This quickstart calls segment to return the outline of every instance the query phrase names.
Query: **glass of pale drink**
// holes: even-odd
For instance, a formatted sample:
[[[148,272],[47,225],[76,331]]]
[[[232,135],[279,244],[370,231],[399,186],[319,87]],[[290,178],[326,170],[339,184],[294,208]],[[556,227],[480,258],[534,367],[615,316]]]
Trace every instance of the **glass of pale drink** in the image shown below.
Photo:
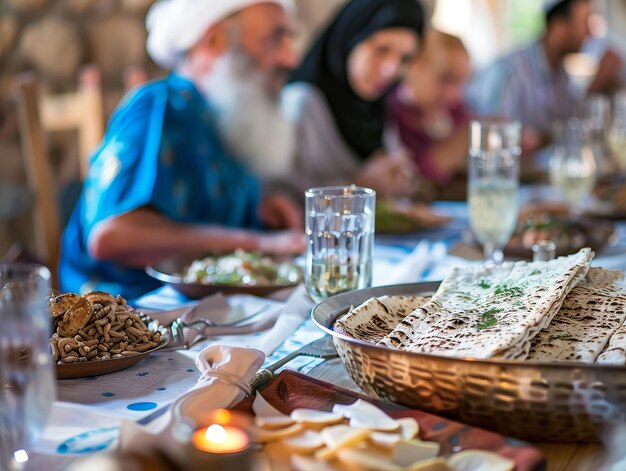
[[[309,295],[315,302],[319,302],[333,295],[343,292],[370,287],[372,276],[372,257],[375,228],[375,206],[376,192],[370,189],[354,186],[312,188],[305,192],[305,211],[307,244],[305,268],[305,281]]]
[[[582,213],[584,202],[591,193],[595,183],[598,167],[596,158],[590,139],[590,131],[583,121],[573,118],[565,122],[557,123],[555,127],[556,142],[553,153],[550,159],[550,178],[552,185],[559,189],[568,202],[574,215]]]
[[[622,173],[626,172],[626,91],[621,91],[614,96],[613,103],[613,108],[612,119],[608,134],[609,149],[613,159],[619,166]]]
[[[519,160],[521,152],[521,125],[518,121],[496,120],[475,120],[470,123],[470,137],[468,171],[468,198],[470,225],[477,240],[483,246],[486,263],[500,264],[503,260],[503,247],[507,244],[515,229],[519,211]]]

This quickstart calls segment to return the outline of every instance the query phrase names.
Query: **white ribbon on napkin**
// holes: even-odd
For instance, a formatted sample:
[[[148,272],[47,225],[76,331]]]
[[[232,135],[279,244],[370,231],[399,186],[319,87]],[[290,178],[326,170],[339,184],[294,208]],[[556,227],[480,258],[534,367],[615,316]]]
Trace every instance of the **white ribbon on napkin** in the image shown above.
[[[172,430],[175,420],[187,417],[193,421],[201,418],[203,414],[215,409],[228,408],[241,401],[250,389],[250,384],[265,358],[263,352],[254,348],[231,347],[213,345],[205,348],[198,354],[196,365],[202,374],[194,388],[175,402],[169,412],[145,428],[131,421],[123,421],[120,430],[119,445],[121,449],[142,448],[147,449],[154,448],[167,449],[175,444],[172,438]]]
[[[206,413],[215,409],[231,407],[241,401],[250,390],[250,384],[267,356],[271,355],[305,320],[314,304],[308,296],[305,287],[301,285],[294,290],[281,311],[273,327],[261,337],[259,348],[239,347],[220,345],[211,345],[202,350],[196,359],[196,366],[202,374],[194,388],[174,402],[170,411],[144,428],[132,421],[124,421],[120,427],[120,449],[160,447],[163,451],[176,444],[171,435],[174,421],[186,417],[197,421]]]

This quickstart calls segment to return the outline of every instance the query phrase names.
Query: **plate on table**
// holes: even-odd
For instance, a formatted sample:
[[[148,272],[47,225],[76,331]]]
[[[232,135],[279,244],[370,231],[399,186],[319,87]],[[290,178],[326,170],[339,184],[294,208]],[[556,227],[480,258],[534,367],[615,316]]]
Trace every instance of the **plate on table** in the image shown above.
[[[555,242],[557,248],[556,255],[563,256],[578,252],[581,248],[589,247],[598,254],[608,244],[615,233],[615,225],[612,221],[584,217],[576,218],[569,214],[568,208],[560,204],[553,204],[547,203],[527,207],[522,210],[514,234],[504,250],[505,256],[524,259],[533,259],[532,246],[538,242],[548,240]]]
[[[255,253],[237,251],[234,253],[221,256],[199,257],[190,256],[172,258],[156,265],[147,267],[146,271],[150,276],[190,298],[197,299],[219,292],[226,295],[233,294],[248,294],[261,297],[267,296],[279,290],[294,287],[302,281],[303,277],[302,271],[292,260],[284,261]]]
[[[618,177],[614,179],[599,183],[595,189],[585,213],[588,217],[615,220],[626,220],[626,180],[622,177]]]
[[[261,390],[260,394],[269,406],[279,413],[287,415],[297,409],[330,412],[335,406],[353,404],[359,399],[374,406],[394,420],[402,420],[417,423],[419,429],[413,443],[427,442],[438,445],[438,450],[432,454],[442,457],[449,458],[462,450],[473,450],[497,455],[496,459],[501,458],[510,462],[517,471],[529,471],[543,469],[545,461],[540,451],[530,444],[492,432],[470,426],[419,410],[377,400],[289,370],[284,370],[274,380]],[[264,448],[265,459],[269,461],[269,468],[279,468],[282,463],[288,470],[299,451],[311,465],[308,469],[329,469],[328,462],[314,462],[316,454],[287,446],[277,441]],[[364,469],[363,463],[343,463],[344,457],[339,456],[339,460],[331,461],[332,469]],[[253,414],[254,394],[234,407],[236,411]],[[393,454],[390,444],[383,448],[373,447],[372,451],[378,455],[389,453]],[[483,462],[481,469],[505,469],[501,467],[494,468]],[[378,467],[372,466],[372,469],[386,469],[378,462]],[[355,444],[353,450],[366,449]],[[368,440],[381,439],[373,434]],[[417,459],[424,459],[430,457],[421,455]],[[324,427],[318,425],[313,429],[318,430]],[[475,466],[461,469],[477,469]]]
[[[159,328],[162,334],[161,341],[158,346],[150,350],[132,356],[120,358],[113,358],[108,360],[94,361],[90,361],[68,364],[56,364],[56,374],[58,379],[71,379],[98,376],[120,371],[135,365],[142,360],[148,355],[165,347],[169,343],[170,339],[169,334],[165,328]]]
[[[613,421],[620,410],[626,410],[626,397],[621,392],[626,389],[626,367],[566,362],[547,362],[492,359],[471,359],[405,351],[354,338],[334,329],[336,320],[371,298],[387,296],[431,296],[439,287],[439,282],[429,282],[371,288],[336,295],[317,305],[312,312],[313,321],[323,331],[332,336],[338,352],[352,379],[369,396],[437,414],[469,424],[526,440],[570,442],[594,442],[601,439],[605,427]]]
[[[427,204],[414,202],[409,200],[392,200],[389,199],[378,202],[376,210],[376,229],[377,233],[396,234],[409,233],[418,231],[436,229],[446,225],[452,220],[450,217],[440,214]]]

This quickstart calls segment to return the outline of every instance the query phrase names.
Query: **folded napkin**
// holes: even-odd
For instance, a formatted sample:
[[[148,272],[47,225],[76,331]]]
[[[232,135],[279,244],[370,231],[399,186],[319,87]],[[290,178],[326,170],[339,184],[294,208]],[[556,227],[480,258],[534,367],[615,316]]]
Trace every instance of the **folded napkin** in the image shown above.
[[[231,306],[224,295],[218,293],[206,297],[195,303],[188,304],[176,309],[164,311],[142,311],[152,318],[167,326],[180,319],[186,324],[197,323],[192,327],[183,327],[185,342],[190,345],[201,337],[216,337],[224,335],[244,335],[266,330],[273,326],[282,306],[269,306],[251,314],[241,306]],[[208,321],[211,325],[204,325],[196,321]]]
[[[473,263],[459,257],[447,254],[445,242],[430,242],[426,240],[421,240],[415,248],[402,262],[398,263],[385,279],[385,284],[392,284],[411,283],[444,279],[454,267],[465,266]]]
[[[267,356],[272,354],[302,323],[308,316],[314,304],[308,297],[304,286],[298,286],[288,299],[284,307],[271,307],[263,318],[275,322],[273,327],[259,339],[259,348],[212,345],[202,350],[196,359],[196,366],[202,375],[194,388],[181,397],[172,406],[170,411],[145,427],[130,421],[125,421],[121,424],[119,443],[121,449],[157,447],[164,451],[176,446],[173,436],[175,422],[185,417],[195,420],[200,420],[204,414],[214,409],[228,408],[242,400],[247,394],[251,394],[250,384]],[[198,316],[218,308],[220,300],[207,298],[195,309]]]
[[[263,352],[254,348],[231,347],[212,345],[201,351],[196,360],[196,365],[202,374],[194,388],[189,392],[178,399],[172,406],[171,411],[165,414],[154,422],[145,427],[131,421],[123,421],[120,428],[119,446],[121,450],[134,449],[157,449],[174,451],[175,445],[174,435],[176,422],[186,417],[198,421],[204,413],[214,409],[227,408],[239,402],[250,392],[250,384],[265,358]]]

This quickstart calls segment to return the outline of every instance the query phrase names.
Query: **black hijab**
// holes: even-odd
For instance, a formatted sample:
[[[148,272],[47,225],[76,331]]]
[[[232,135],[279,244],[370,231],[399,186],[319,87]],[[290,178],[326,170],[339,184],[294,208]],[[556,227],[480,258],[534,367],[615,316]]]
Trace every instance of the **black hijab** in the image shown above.
[[[347,65],[348,56],[356,45],[382,29],[401,27],[414,30],[421,39],[424,28],[424,15],[418,0],[351,0],[338,14],[334,20],[321,35],[306,56],[302,64],[292,75],[290,82],[308,82],[318,87],[325,97],[340,133],[348,145],[364,160],[383,146],[383,136],[385,121],[385,99],[388,91],[376,101],[368,101],[361,98],[353,91],[349,83]]]

